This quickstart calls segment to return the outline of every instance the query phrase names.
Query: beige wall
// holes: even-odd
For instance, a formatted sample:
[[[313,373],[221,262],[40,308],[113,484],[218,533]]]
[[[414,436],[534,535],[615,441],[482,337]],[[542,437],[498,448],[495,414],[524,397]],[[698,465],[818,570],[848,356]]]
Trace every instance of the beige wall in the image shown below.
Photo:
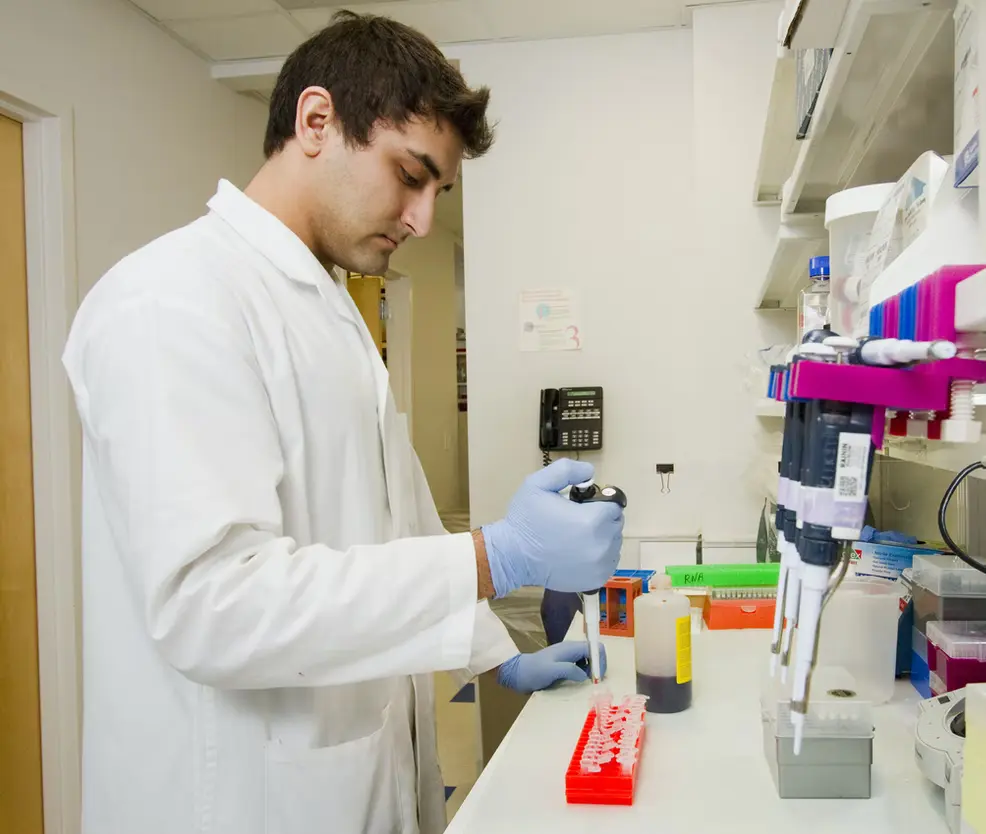
[[[64,241],[66,262],[66,308],[73,312],[78,301],[110,266],[135,248],[205,212],[205,202],[222,176],[243,187],[261,163],[266,109],[261,103],[235,94],[211,79],[207,64],[175,42],[124,0],[0,0],[0,96],[61,119],[65,138],[62,154],[68,200],[62,229],[53,231]],[[75,616],[81,611],[78,583],[81,444],[73,407],[68,418],[76,429],[69,440],[74,540]],[[76,621],[76,725],[64,712],[73,705],[60,703],[59,727],[67,734],[80,726],[81,631]],[[77,800],[71,765],[66,765],[62,812],[74,816]],[[71,564],[60,567],[61,577],[73,575]],[[58,698],[51,687],[47,698]],[[64,680],[56,688],[64,693]]]
[[[120,257],[157,236],[202,214],[220,176],[243,186],[261,162],[266,110],[261,103],[236,94],[210,79],[208,65],[166,35],[138,11],[121,0],[0,0],[0,93],[16,97],[37,108],[71,119],[74,136],[76,242],[80,296]]]
[[[764,495],[759,475],[770,433],[754,416],[754,403],[763,393],[747,385],[747,367],[756,348],[792,338],[793,317],[752,311],[776,235],[777,210],[753,207],[750,195],[760,146],[775,51],[778,2],[696,7],[693,28],[585,39],[457,45],[448,49],[471,84],[488,84],[499,137],[491,153],[464,166],[464,222],[469,373],[469,470],[473,524],[499,518],[522,478],[542,464],[535,434],[540,387],[603,385],[606,404],[604,450],[582,456],[595,464],[600,479],[621,485],[629,496],[626,537],[703,534],[707,541],[754,540]],[[579,293],[583,350],[550,353],[521,353],[518,344],[518,292],[529,287],[565,287]],[[671,494],[662,494],[654,464],[675,463]]]
[[[458,420],[455,353],[456,303],[454,266],[455,237],[437,224],[427,238],[410,240],[392,257],[391,268],[412,278],[412,428],[415,448],[420,458],[437,506],[441,511],[460,507],[459,486]]]

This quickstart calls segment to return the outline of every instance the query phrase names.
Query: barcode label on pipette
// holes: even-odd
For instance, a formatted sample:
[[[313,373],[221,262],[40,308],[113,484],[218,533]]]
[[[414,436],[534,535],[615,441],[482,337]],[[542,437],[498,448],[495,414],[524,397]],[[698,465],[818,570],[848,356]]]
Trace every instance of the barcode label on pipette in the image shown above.
[[[837,500],[859,501],[865,497],[865,485],[871,439],[869,435],[843,432],[839,437],[839,443],[835,481]]]

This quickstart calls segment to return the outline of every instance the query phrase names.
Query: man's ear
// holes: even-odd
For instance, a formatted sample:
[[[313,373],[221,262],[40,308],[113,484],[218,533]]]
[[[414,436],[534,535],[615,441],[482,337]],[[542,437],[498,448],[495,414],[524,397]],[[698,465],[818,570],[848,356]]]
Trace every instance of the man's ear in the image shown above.
[[[296,110],[295,137],[306,156],[314,157],[332,140],[334,109],[330,93],[322,87],[312,86],[304,90],[299,97]]]

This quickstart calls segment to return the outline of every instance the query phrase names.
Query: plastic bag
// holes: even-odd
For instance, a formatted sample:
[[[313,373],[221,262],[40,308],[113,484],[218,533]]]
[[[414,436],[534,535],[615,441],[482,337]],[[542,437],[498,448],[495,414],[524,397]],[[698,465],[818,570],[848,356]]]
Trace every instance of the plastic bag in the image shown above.
[[[775,525],[775,519],[777,508],[777,504],[768,498],[766,498],[760,516],[756,550],[758,563],[778,563],[781,559],[777,546],[777,533]]]
[[[503,598],[490,601],[490,607],[505,625],[509,633],[521,652],[534,652],[548,645],[541,611],[543,592],[541,588],[520,588]]]

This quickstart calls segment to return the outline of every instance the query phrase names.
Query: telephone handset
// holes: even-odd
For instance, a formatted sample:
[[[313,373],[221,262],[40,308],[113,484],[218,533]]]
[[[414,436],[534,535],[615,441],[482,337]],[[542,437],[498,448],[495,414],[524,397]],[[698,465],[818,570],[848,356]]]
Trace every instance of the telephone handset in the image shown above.
[[[603,393],[601,386],[578,388],[542,389],[539,419],[539,447],[543,452],[556,451],[591,451],[602,449]]]
[[[560,397],[558,389],[541,389],[541,396],[539,426],[539,446],[542,451],[557,449],[560,441],[560,428],[559,403]]]

